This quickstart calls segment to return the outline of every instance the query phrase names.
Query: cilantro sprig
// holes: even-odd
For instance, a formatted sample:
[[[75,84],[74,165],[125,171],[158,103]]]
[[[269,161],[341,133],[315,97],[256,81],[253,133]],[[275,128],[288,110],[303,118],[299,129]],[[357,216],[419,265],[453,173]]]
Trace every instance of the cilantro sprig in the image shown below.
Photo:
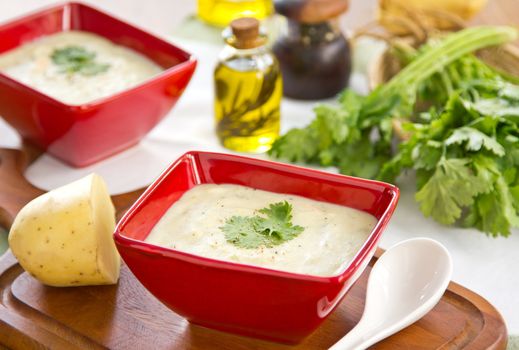
[[[383,166],[380,178],[390,181],[395,181],[397,175],[406,169],[415,169],[418,189],[415,197],[424,215],[433,217],[438,222],[448,225],[459,223],[467,227],[474,227],[493,235],[509,235],[511,228],[519,226],[519,86],[496,78],[474,81],[450,96],[444,109],[440,112],[432,110],[421,116],[430,122],[419,121],[405,125],[412,135],[409,139],[401,143],[393,159]]]
[[[54,64],[60,67],[62,73],[66,73],[70,74],[77,73],[87,76],[97,75],[108,70],[110,66],[109,64],[101,63],[95,61],[96,53],[79,46],[72,45],[56,49],[52,52],[51,58]]]
[[[398,56],[404,68],[388,82],[380,86],[365,97],[346,89],[340,96],[337,104],[318,106],[315,110],[315,118],[307,127],[291,130],[276,141],[270,151],[271,156],[290,161],[338,167],[340,173],[394,182],[401,173],[409,169],[416,171],[417,191],[415,197],[423,213],[446,225],[458,224],[476,228],[494,236],[509,235],[512,227],[519,227],[519,79],[498,72],[474,56],[473,52],[484,47],[502,44],[516,39],[519,34],[516,28],[506,27],[481,26],[466,29],[446,36],[441,40],[432,40],[416,50],[408,46],[391,48],[400,51]],[[394,147],[394,126],[403,124],[406,137],[398,148]],[[424,106],[431,107],[426,113],[418,113]]]
[[[257,248],[262,246],[268,248],[279,245],[296,237],[305,229],[300,226],[292,224],[292,205],[286,201],[271,204],[267,207],[257,211],[265,216],[254,215],[256,216],[233,216],[225,221],[225,225],[219,228],[224,232],[227,241],[239,247],[250,249]]]

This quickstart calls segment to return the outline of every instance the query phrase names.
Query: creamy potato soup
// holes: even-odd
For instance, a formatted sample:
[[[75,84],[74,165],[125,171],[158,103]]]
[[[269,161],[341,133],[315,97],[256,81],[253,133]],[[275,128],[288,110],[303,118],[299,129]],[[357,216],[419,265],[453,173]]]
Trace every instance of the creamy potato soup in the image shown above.
[[[111,95],[134,86],[161,72],[162,68],[146,57],[128,48],[115,44],[108,40],[95,34],[78,31],[66,31],[44,37],[35,41],[23,45],[0,55],[0,71],[12,78],[67,104],[78,105]]]
[[[288,194],[281,194],[235,185],[226,184],[222,185],[205,184],[193,187],[171,206],[147,237],[146,242],[210,258],[254,265],[285,271],[322,276],[331,276],[341,271],[358,251],[377,222],[376,218],[369,214],[355,209]],[[266,219],[271,215],[273,219],[281,218],[288,205],[291,209],[290,228],[286,233],[296,236],[290,239],[269,247],[262,245],[255,247],[243,247],[245,243],[253,246],[258,243],[238,233],[238,239],[243,239],[240,244],[230,240],[227,234],[232,235],[247,227],[247,220],[257,220],[251,228],[262,231],[264,227],[270,227],[271,222]],[[264,237],[269,237],[268,231],[263,231]],[[263,210],[268,207],[277,211]],[[286,230],[284,225],[280,230]]]

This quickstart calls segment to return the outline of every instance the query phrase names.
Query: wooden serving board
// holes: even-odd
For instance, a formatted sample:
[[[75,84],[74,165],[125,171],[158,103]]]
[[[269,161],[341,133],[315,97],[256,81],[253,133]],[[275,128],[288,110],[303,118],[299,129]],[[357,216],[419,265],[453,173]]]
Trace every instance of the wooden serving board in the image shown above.
[[[302,343],[296,346],[283,345],[224,333],[193,325],[165,307],[142,286],[127,268],[123,265],[119,284],[114,286],[101,286],[58,288],[44,286],[23,271],[9,250],[0,260],[0,346],[17,349],[185,349],[326,349],[348,332],[358,321],[363,310],[367,279],[376,257],[334,312],[315,332]],[[428,314],[416,323],[374,346],[373,349],[506,349],[507,331],[502,318],[495,308],[480,296],[455,283],[451,283],[438,305]],[[9,227],[14,217],[23,205],[42,192],[28,183],[23,176],[23,171],[28,163],[36,157],[39,153],[26,147],[23,151],[0,149],[0,226]],[[120,215],[127,209],[141,192],[136,191],[131,193],[112,197]]]

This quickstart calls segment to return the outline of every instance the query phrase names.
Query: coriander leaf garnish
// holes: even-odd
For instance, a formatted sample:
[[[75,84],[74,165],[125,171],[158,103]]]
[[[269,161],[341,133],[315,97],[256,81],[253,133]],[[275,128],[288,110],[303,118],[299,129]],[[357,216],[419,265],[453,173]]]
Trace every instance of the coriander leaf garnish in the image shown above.
[[[52,62],[61,68],[61,72],[70,74],[74,73],[78,73],[86,76],[90,76],[102,73],[108,70],[110,66],[109,64],[101,63],[95,61],[96,53],[85,49],[83,47],[71,45],[63,48],[55,49],[51,56]]]
[[[225,225],[219,228],[224,232],[227,241],[240,247],[250,249],[262,246],[269,248],[283,243],[294,238],[302,232],[304,228],[300,226],[292,224],[292,206],[287,201],[270,204],[267,208],[260,209],[258,212],[267,216],[263,217],[257,215],[248,217],[240,216],[234,216],[226,220]]]
[[[252,217],[234,216],[226,220],[225,225],[219,228],[224,232],[227,241],[243,248],[255,248],[261,246],[272,246],[271,239],[275,239],[278,237],[271,237],[259,233],[256,229],[255,224],[255,219],[258,217]]]
[[[277,203],[270,204],[268,208],[264,208],[258,211],[268,217],[265,219],[256,220],[256,230],[270,236],[277,236],[280,240],[285,241],[293,239],[303,231],[303,227],[291,224],[292,216],[292,206],[286,201]]]

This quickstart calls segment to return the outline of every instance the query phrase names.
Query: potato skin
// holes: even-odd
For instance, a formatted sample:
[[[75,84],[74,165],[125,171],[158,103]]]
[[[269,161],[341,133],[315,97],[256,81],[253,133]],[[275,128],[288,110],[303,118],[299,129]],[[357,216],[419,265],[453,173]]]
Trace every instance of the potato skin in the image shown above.
[[[77,181],[44,194],[28,203],[19,213],[14,221],[9,234],[9,245],[20,264],[27,272],[45,284],[53,286],[73,286],[117,283],[120,259],[111,236],[115,226],[115,212],[104,183],[99,176],[93,174]],[[103,213],[96,212],[95,207],[103,208]],[[106,259],[111,260],[110,264],[102,263]],[[100,247],[100,243],[111,246]],[[98,201],[106,201],[100,206]],[[104,256],[99,255],[102,250]]]

